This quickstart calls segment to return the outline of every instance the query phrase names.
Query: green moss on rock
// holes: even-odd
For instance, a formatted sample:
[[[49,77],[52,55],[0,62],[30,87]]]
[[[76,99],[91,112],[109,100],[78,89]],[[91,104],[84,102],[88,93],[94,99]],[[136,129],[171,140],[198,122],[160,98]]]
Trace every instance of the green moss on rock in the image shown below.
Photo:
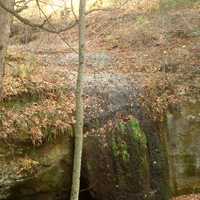
[[[117,126],[115,130],[112,135],[112,150],[114,158],[114,162],[116,166],[116,185],[119,185],[119,187],[132,191],[132,193],[141,193],[148,190],[149,174],[149,165],[147,153],[147,148],[146,137],[144,133],[141,129],[138,120],[132,117],[128,122],[120,122]],[[131,183],[132,186],[128,185]]]

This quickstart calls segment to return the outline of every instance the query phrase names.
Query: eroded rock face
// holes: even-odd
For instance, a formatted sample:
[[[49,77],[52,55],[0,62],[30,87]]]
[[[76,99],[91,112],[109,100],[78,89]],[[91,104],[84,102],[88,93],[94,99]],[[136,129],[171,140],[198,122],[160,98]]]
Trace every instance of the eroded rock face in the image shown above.
[[[87,184],[84,184],[82,189],[89,187],[89,192],[96,200],[146,200],[169,200],[169,182],[167,157],[165,143],[165,133],[162,124],[157,124],[146,115],[145,111],[138,101],[139,96],[142,91],[139,86],[125,76],[106,73],[99,73],[98,75],[86,77],[85,92],[86,112],[84,140],[84,149],[82,177]],[[39,147],[34,147],[23,136],[20,141],[8,144],[2,142],[0,146],[0,165],[2,173],[0,177],[0,199],[43,200],[56,200],[68,199],[71,183],[73,142],[69,134],[59,136],[53,143],[44,144]]]
[[[86,152],[85,152],[87,173],[90,185],[94,186],[91,189],[91,194],[97,199],[120,200],[141,199],[152,199],[153,195],[150,185],[150,176],[148,152],[147,145],[146,136],[140,128],[138,121],[135,119],[129,119],[128,123],[122,122],[118,122],[118,125],[115,127],[104,126],[105,130],[95,132],[89,135],[86,140],[85,145]]]
[[[90,103],[85,112],[90,114],[89,122],[87,119],[84,150],[85,156],[83,173],[88,179],[88,183],[91,187],[90,193],[98,200],[104,199],[111,200],[153,199],[164,200],[169,199],[169,182],[167,157],[165,145],[165,133],[160,125],[155,123],[145,115],[144,111],[138,100],[141,90],[135,83],[123,76],[118,76],[111,74],[101,74],[93,79],[90,77],[86,80],[92,84],[87,84],[86,91],[88,91],[88,96],[92,96],[92,102],[88,101]]]
[[[169,112],[168,115],[169,140],[169,144],[170,150],[169,152],[171,160],[171,172],[172,182],[175,194],[191,193],[200,191],[200,102],[193,100],[192,102],[188,102],[180,105],[178,110],[173,110],[173,112]]]
[[[1,142],[0,153],[1,154],[0,161],[1,174],[0,181],[0,199],[19,199],[24,200],[35,199],[39,200],[45,199],[50,200],[61,199],[64,192],[66,198],[69,193],[71,182],[72,156],[72,142],[69,136],[62,136],[54,141],[52,144],[47,144],[41,147],[33,147],[30,143],[16,144],[10,144]]]

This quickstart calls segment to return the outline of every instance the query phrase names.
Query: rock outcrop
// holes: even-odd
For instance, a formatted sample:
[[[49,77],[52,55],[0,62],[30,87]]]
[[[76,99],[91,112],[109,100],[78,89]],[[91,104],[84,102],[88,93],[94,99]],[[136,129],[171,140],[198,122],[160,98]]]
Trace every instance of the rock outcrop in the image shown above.
[[[190,102],[186,102],[179,105],[178,109],[174,109],[168,113],[169,143],[169,155],[171,166],[170,170],[171,174],[171,180],[173,189],[175,194],[185,194],[189,193],[200,192],[200,102],[194,99]]]
[[[11,199],[30,200],[28,199],[40,200],[44,199],[49,200],[62,199],[63,193],[65,197],[69,193],[71,182],[72,158],[72,149],[73,151],[72,141],[69,136],[65,136],[63,135],[56,139],[53,143],[44,145],[40,147],[34,147],[31,143],[23,141],[8,143],[1,141],[0,150],[0,167],[1,171],[0,182],[0,199]]]
[[[169,188],[168,164],[166,150],[166,131],[162,128],[162,124],[157,124],[148,118],[138,100],[142,92],[138,85],[125,77],[111,74],[102,74],[95,77],[95,80],[91,78],[87,78],[89,83],[87,87],[88,95],[93,97],[92,104],[89,105],[86,113],[89,113],[90,118],[86,125],[86,129],[84,151],[85,155],[83,175],[87,176],[89,184],[91,186],[90,193],[98,200],[103,199],[112,200],[151,199],[168,200],[170,195]]]
[[[82,173],[81,180],[82,182],[81,195],[80,199],[113,200],[140,200],[144,199],[155,200],[169,200],[171,195],[170,188],[174,190],[174,194],[192,191],[199,191],[199,134],[199,103],[194,103],[180,106],[180,110],[174,110],[168,113],[168,120],[161,122],[154,121],[147,112],[139,100],[142,95],[142,90],[136,83],[125,76],[99,72],[97,76],[88,75],[86,80],[85,89],[86,114],[84,132],[84,149]],[[59,135],[56,139],[44,144],[39,147],[33,146],[27,138],[22,138],[17,141],[1,141],[0,150],[0,166],[1,170],[0,183],[0,199],[18,199],[27,200],[31,199],[38,200],[42,199],[53,200],[57,200],[68,199],[70,189],[71,181],[73,146],[73,139],[70,132]]]

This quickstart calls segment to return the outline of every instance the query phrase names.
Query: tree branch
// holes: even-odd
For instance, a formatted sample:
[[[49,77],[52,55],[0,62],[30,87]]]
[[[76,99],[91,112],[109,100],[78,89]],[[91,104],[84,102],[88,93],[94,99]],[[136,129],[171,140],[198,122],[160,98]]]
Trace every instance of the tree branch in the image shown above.
[[[32,1],[34,0],[18,0],[20,1],[15,1],[15,8],[16,6],[15,12],[18,13],[19,13],[28,8],[28,4]]]
[[[65,27],[58,30],[52,29],[48,28],[44,26],[46,23],[46,21],[40,24],[31,22],[31,21],[23,17],[13,10],[9,8],[7,8],[4,4],[3,2],[2,4],[2,0],[0,0],[0,7],[7,11],[7,12],[11,14],[15,17],[21,22],[26,25],[30,26],[34,28],[38,28],[48,32],[57,34],[68,30],[74,27],[78,24],[78,21],[75,21],[71,23],[72,24]]]
[[[63,28],[58,29],[56,30],[55,28],[53,29],[46,27],[45,26],[47,19],[46,19],[40,24],[32,22],[29,20],[25,18],[20,15],[19,14],[19,13],[14,10],[10,9],[11,8],[6,7],[2,0],[0,0],[0,7],[7,11],[7,12],[11,14],[15,17],[21,22],[26,25],[30,26],[34,28],[38,28],[44,31],[56,34],[58,34],[62,32],[64,32],[76,26],[79,22],[79,21],[76,17],[75,20],[71,22],[71,24]],[[113,11],[113,9],[107,8],[101,8],[99,9],[93,9],[85,13],[87,14],[84,15],[88,15],[94,12],[101,11]],[[118,9],[120,8],[129,2],[131,0],[125,0],[125,2],[116,9]],[[72,9],[73,7],[73,5],[71,3]],[[18,2],[22,2],[21,0]],[[38,1],[39,0],[35,1],[38,2]],[[72,3],[74,2],[70,2]],[[73,10],[72,12],[74,12]]]
[[[40,5],[40,4],[39,0],[36,0],[37,5],[42,14],[45,18],[46,22],[51,26],[53,30],[56,30],[56,28],[49,20],[49,19],[45,13],[42,9]],[[60,33],[57,34],[60,38],[65,44],[65,45],[71,49],[73,51],[78,54],[78,52],[71,46],[69,42],[60,35]]]

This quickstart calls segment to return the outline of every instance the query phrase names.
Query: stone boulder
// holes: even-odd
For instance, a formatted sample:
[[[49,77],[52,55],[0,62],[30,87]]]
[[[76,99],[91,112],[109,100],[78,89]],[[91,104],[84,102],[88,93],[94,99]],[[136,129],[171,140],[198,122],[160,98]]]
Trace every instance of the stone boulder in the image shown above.
[[[84,151],[83,174],[88,181],[88,186],[91,194],[95,199],[100,200],[104,199],[109,200],[134,200],[151,199],[168,200],[170,196],[169,185],[168,165],[165,140],[166,132],[162,124],[157,124],[147,117],[143,108],[140,104],[138,99],[142,92],[138,85],[126,77],[107,73],[103,73],[95,76],[95,78],[91,77],[87,77],[87,82],[85,90],[90,98],[87,104],[86,112],[90,118],[86,118]]]

